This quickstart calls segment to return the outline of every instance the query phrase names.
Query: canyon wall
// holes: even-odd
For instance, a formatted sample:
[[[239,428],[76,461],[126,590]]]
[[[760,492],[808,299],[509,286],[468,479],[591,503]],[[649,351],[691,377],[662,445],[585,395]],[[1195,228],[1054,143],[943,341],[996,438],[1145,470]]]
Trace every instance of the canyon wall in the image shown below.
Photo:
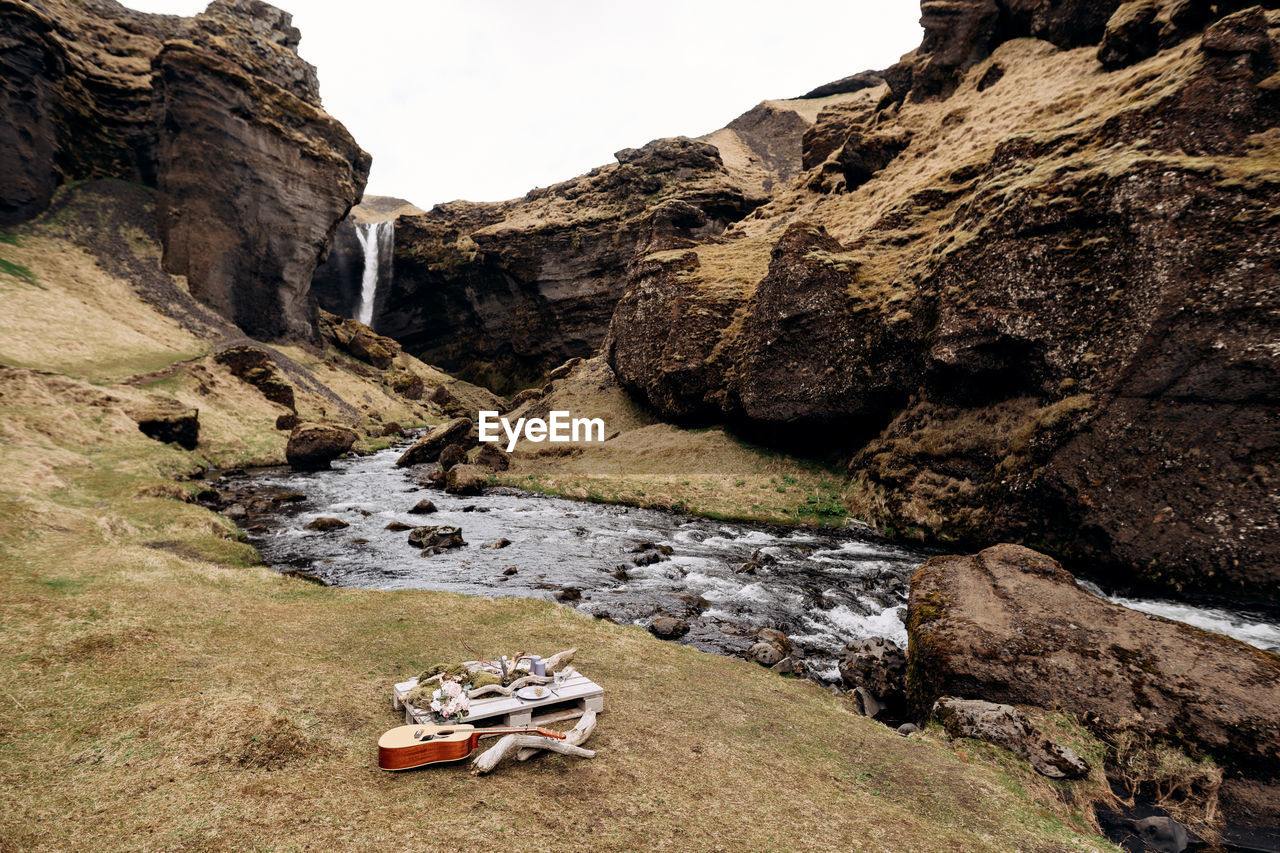
[[[1260,7],[1178,2],[929,2],[922,3],[923,43],[890,69],[854,75],[793,102],[770,102],[700,142],[667,142],[576,179],[501,205],[453,203],[411,220],[397,243],[393,334],[415,351],[508,391],[560,359],[592,350],[608,317],[603,351],[623,386],[657,414],[678,423],[725,423],[758,440],[825,456],[849,468],[851,509],[900,535],[967,547],[1012,540],[1040,547],[1116,585],[1213,591],[1274,602],[1280,585],[1280,448],[1276,192],[1280,184],[1279,13]]]
[[[818,101],[773,101],[762,103],[721,130],[700,139],[662,139],[616,153],[616,161],[575,179],[529,192],[524,198],[498,203],[453,202],[398,220],[392,290],[373,323],[422,359],[506,393],[539,382],[549,370],[569,358],[594,353],[605,338],[613,307],[624,291],[626,267],[636,255],[712,240],[767,199],[769,193],[799,172],[803,135],[818,112]]]
[[[312,273],[328,249],[335,227],[362,193],[371,159],[321,106],[315,70],[296,54],[300,34],[287,14],[259,0],[214,0],[204,13],[189,19],[135,12],[109,0],[0,0],[0,70],[0,227],[24,220],[46,209],[57,186],[73,181],[112,176],[157,187],[157,217],[167,271],[186,276],[192,294],[255,337],[316,339],[315,306],[309,292]]]

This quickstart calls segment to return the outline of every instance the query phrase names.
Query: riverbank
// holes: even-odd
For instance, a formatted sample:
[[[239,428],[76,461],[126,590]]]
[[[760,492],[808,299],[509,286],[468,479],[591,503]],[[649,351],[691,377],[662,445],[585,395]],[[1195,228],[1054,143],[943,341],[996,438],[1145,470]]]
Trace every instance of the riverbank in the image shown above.
[[[814,849],[904,849],[923,837],[940,850],[1109,849],[1093,835],[1085,804],[1101,781],[1065,786],[1038,778],[1025,763],[968,742],[948,743],[934,732],[908,740],[851,713],[841,700],[814,685],[785,680],[756,666],[655,640],[640,628],[608,625],[551,603],[522,599],[492,600],[421,591],[390,593],[321,587],[271,572],[222,518],[180,498],[201,484],[173,482],[190,464],[188,453],[150,441],[115,414],[62,395],[28,398],[55,379],[5,371],[2,505],[11,522],[0,534],[4,563],[0,640],[5,678],[0,787],[6,804],[0,834],[13,849],[101,845],[115,850],[199,845],[224,849],[272,843],[363,848],[444,834],[460,843],[542,849],[571,833],[590,833],[599,849],[770,849],[802,835]],[[480,780],[452,767],[391,777],[376,770],[371,745],[397,719],[388,702],[389,685],[432,661],[467,655],[463,642],[480,649],[579,647],[581,667],[610,691],[591,762],[544,758]],[[1068,739],[1086,754],[1097,746],[1074,730]]]

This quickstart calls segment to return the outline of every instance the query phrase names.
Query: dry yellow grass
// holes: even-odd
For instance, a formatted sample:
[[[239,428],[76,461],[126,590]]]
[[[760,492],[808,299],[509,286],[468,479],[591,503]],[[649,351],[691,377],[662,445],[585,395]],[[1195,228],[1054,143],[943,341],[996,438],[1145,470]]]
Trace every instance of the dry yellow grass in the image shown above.
[[[453,844],[481,849],[770,850],[802,844],[814,850],[1106,850],[1078,805],[1081,795],[1039,779],[1022,761],[976,761],[967,748],[930,737],[906,739],[850,713],[844,701],[811,684],[786,680],[753,665],[654,640],[641,629],[598,622],[546,601],[468,598],[445,593],[330,590],[266,570],[227,520],[181,498],[199,486],[174,479],[211,462],[280,461],[274,406],[203,358],[190,363],[180,341],[139,349],[141,362],[78,378],[16,366],[0,371],[0,685],[0,849],[362,849]],[[608,707],[594,740],[595,761],[543,758],[477,780],[456,766],[390,776],[375,769],[375,738],[398,721],[388,702],[390,684],[437,660],[469,656],[467,646],[492,651],[580,649],[580,666],[607,687]],[[652,453],[651,477],[674,455],[704,448],[708,475],[759,464],[759,458],[713,432],[656,430],[640,412],[619,410],[638,471]],[[126,412],[155,394],[200,403],[203,445],[194,453],[152,441],[139,432]],[[290,349],[288,354],[354,407],[399,404],[338,357]],[[29,265],[66,321],[78,318],[82,305],[50,256],[40,254]],[[6,350],[42,359],[41,328],[6,331]],[[125,288],[112,315],[155,323]],[[177,367],[127,384],[113,379],[159,368]],[[316,412],[327,396],[307,391],[303,411]]]

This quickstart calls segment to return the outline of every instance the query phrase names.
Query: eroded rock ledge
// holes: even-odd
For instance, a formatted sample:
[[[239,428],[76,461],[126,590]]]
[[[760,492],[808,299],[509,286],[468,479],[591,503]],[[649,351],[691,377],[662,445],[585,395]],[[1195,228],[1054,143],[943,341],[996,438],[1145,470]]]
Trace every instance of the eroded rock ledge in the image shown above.
[[[321,108],[315,70],[295,53],[300,36],[288,14],[258,0],[214,0],[204,13],[189,19],[135,12],[109,0],[0,0],[0,72],[0,226],[22,221],[45,210],[59,184],[91,178],[116,177],[157,187],[157,217],[167,271],[187,276],[192,294],[256,338],[316,338],[314,303],[309,294],[312,273],[327,249],[337,224],[362,193],[370,161],[343,127]]]

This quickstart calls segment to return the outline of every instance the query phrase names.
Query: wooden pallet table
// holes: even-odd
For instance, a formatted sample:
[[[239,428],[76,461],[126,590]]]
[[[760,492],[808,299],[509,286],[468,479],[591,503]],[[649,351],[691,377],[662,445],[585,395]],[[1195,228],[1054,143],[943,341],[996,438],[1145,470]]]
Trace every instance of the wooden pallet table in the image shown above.
[[[540,699],[526,700],[512,696],[492,695],[471,699],[469,712],[462,722],[473,724],[483,721],[490,726],[541,726],[581,717],[588,711],[604,711],[604,691],[602,687],[574,670],[570,670],[561,686],[550,685],[546,696]],[[405,695],[417,685],[417,678],[393,685],[393,706],[398,710],[403,709],[406,724],[431,724],[433,720],[431,710],[417,708],[405,701]]]

